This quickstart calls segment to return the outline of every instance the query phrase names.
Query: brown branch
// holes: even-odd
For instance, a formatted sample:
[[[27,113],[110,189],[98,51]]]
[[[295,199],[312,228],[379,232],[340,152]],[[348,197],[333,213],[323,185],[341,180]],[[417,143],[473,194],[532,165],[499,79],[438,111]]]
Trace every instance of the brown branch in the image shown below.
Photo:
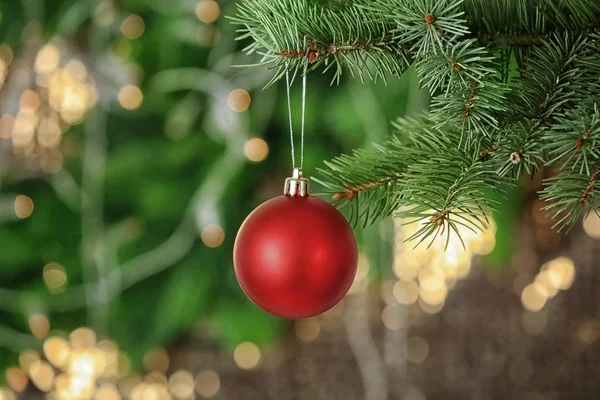
[[[286,49],[281,50],[281,56],[292,58],[307,57],[310,63],[314,63],[327,56],[358,51],[369,51],[375,49],[379,44],[387,45],[394,42],[394,38],[391,34],[380,39],[375,39],[367,41],[359,41],[351,44],[345,43],[335,42],[320,46],[313,40],[310,41],[308,48],[304,50]]]
[[[600,176],[600,166],[599,164],[594,173],[590,178],[587,185],[578,202],[581,205],[583,205],[589,196],[595,185],[597,181]]]
[[[335,193],[331,198],[336,201],[344,199],[351,201],[361,192],[372,190],[381,186],[386,183],[399,179],[403,178],[403,174],[398,173],[393,176],[381,178],[374,182],[371,182],[360,185],[351,186],[347,184],[344,184],[345,189],[343,191]]]
[[[479,83],[476,79],[478,75],[474,75],[473,83],[472,86],[470,94],[465,105],[464,111],[461,118],[465,119],[469,116],[473,105],[473,101],[478,89]]]

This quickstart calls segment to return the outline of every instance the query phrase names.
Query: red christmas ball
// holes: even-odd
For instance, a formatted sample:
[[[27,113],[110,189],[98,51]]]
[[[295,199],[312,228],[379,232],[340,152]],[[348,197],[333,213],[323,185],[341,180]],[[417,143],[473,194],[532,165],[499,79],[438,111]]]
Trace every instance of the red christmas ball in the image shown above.
[[[356,272],[358,257],[357,244],[351,228],[345,218],[337,209],[321,199],[309,196],[295,196],[283,195],[265,202],[257,208],[246,218],[237,235],[234,247],[234,258],[235,272],[239,283],[246,295],[257,305],[268,312],[280,317],[295,319],[315,316],[331,308],[346,294],[352,283]]]

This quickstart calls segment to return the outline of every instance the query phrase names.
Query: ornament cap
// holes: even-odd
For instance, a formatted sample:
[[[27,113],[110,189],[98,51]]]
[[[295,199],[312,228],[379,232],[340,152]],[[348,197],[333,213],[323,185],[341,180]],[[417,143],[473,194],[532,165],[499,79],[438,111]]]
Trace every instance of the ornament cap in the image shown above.
[[[310,182],[308,178],[303,177],[302,169],[298,168],[294,168],[292,177],[286,179],[284,189],[284,195],[289,196],[294,196],[305,197],[309,195],[309,190]]]

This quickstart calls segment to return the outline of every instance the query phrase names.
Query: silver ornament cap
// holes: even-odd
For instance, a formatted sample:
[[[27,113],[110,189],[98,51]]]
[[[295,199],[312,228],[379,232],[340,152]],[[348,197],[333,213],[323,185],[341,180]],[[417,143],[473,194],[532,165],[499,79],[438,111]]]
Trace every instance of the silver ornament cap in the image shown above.
[[[309,190],[310,182],[308,178],[303,177],[302,169],[298,168],[294,168],[292,177],[286,179],[284,187],[284,195],[289,196],[296,196],[305,197],[309,195]]]

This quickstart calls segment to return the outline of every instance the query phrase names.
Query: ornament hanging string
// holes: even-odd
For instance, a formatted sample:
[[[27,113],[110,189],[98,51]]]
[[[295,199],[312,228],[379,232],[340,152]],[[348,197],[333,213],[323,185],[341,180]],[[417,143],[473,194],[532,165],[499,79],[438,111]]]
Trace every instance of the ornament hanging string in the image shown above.
[[[306,99],[307,75],[308,60],[305,60],[304,65],[302,79],[302,94],[301,117],[301,138],[300,161],[300,169],[303,169],[304,155],[304,143],[305,121]],[[293,128],[292,111],[290,89],[291,86],[289,74],[289,65],[286,61],[286,84],[288,108],[290,131],[292,165],[294,169],[297,168],[295,160],[295,152]]]

